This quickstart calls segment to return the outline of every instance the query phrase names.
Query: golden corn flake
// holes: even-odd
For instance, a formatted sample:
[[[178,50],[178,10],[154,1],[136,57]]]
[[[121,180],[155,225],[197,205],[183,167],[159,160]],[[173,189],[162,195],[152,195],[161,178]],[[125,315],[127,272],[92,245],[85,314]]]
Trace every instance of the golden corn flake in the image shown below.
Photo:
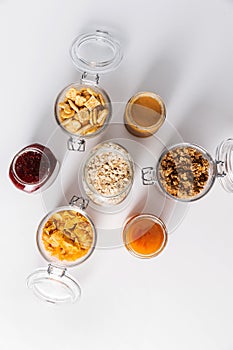
[[[45,224],[42,231],[42,241],[44,245],[45,250],[52,256],[62,261],[74,261],[86,255],[91,247],[93,242],[94,235],[92,227],[88,219],[83,216],[83,215],[72,210],[66,210],[53,214]]]

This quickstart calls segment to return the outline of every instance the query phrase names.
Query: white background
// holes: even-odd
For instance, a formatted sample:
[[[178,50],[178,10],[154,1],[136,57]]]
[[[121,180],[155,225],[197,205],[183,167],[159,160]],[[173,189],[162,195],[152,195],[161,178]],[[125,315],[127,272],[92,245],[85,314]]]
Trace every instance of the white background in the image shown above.
[[[233,72],[233,0],[167,0],[121,1],[43,0],[39,1],[19,0],[0,0],[0,32],[1,54],[0,59],[1,131],[1,216],[0,251],[1,273],[0,302],[0,350],[74,349],[133,350],[152,348],[159,350],[233,350],[233,272],[232,195],[226,193],[217,182],[205,198],[191,204],[188,212],[178,227],[169,237],[169,243],[162,255],[148,261],[133,258],[124,248],[102,250],[97,248],[92,257],[84,264],[70,271],[81,283],[83,291],[81,302],[74,305],[61,308],[41,303],[26,289],[25,278],[37,267],[46,266],[46,262],[40,257],[35,244],[35,231],[40,220],[46,213],[46,207],[55,207],[60,204],[57,198],[46,195],[27,195],[15,189],[8,179],[8,166],[14,154],[23,147],[35,141],[45,143],[56,128],[53,113],[53,103],[58,92],[66,85],[79,77],[71,62],[68,50],[71,42],[77,34],[101,28],[111,30],[123,44],[124,58],[118,70],[101,78],[101,84],[109,93],[113,102],[125,103],[134,93],[143,90],[153,91],[163,96],[167,109],[167,119],[185,141],[194,142],[206,148],[214,157],[216,146],[224,139],[233,136],[232,100]],[[66,137],[61,133],[60,149],[65,149]],[[70,183],[70,192],[74,192]]]

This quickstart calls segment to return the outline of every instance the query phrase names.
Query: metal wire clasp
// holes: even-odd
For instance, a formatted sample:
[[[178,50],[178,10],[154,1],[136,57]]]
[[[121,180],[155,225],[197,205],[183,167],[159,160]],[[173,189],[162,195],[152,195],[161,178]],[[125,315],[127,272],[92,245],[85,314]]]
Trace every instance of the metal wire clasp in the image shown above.
[[[144,167],[146,168],[142,168],[142,177],[143,185],[154,185],[157,181],[156,182],[155,169],[152,167]]]
[[[89,203],[89,200],[84,198],[80,196],[81,197],[74,195],[71,199],[69,203],[70,205],[74,205],[79,207],[80,209],[85,210],[87,207]]]
[[[99,76],[98,72],[96,75],[89,74],[89,78],[88,75],[88,73],[87,72],[83,72],[82,76],[81,77],[81,83],[90,84],[94,84],[98,85],[99,81]],[[91,76],[94,79],[90,79]]]
[[[225,168],[225,163],[224,161],[216,160],[217,172],[217,177],[225,177],[227,175],[225,171],[224,172]]]
[[[68,150],[75,151],[84,152],[85,150],[85,140],[83,139],[79,139],[72,137],[70,137],[67,144]]]

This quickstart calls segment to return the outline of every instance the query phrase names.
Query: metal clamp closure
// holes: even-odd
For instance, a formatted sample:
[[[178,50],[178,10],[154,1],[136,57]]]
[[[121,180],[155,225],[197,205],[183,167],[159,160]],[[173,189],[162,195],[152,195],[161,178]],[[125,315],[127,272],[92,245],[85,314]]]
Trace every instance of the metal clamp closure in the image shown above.
[[[99,74],[97,73],[96,75],[90,74],[89,73],[89,78],[86,77],[88,77],[88,73],[87,72],[83,72],[82,76],[81,77],[81,84],[90,84],[94,85],[92,84],[98,85],[99,81]],[[92,77],[94,79],[89,79]]]
[[[84,152],[85,150],[85,140],[83,139],[79,139],[73,137],[69,138],[69,139],[67,143],[68,150],[75,151]]]
[[[225,163],[226,162],[217,160],[216,162],[217,170],[217,177],[225,177],[227,175],[225,171],[224,172],[225,168]]]
[[[66,269],[66,268],[59,267],[51,264],[48,265],[48,270],[47,270],[49,275],[52,275],[53,274],[57,276],[62,277],[65,275]]]
[[[70,205],[74,205],[79,207],[80,209],[85,210],[87,207],[89,203],[89,200],[84,198],[80,196],[81,197],[74,195],[71,199],[69,203]]]
[[[142,168],[142,177],[143,185],[154,185],[157,181],[156,182],[155,169],[152,167],[144,167],[146,168]]]

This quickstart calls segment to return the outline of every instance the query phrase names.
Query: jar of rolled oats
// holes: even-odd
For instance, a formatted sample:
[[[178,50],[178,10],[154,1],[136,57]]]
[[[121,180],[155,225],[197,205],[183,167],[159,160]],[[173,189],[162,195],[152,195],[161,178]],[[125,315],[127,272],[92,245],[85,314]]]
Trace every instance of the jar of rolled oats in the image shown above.
[[[159,188],[169,197],[182,202],[190,202],[201,198],[207,194],[213,185],[217,177],[224,188],[227,192],[233,192],[233,139],[224,140],[217,148],[215,159],[203,148],[194,144],[186,143],[181,143],[164,150],[159,159],[155,167],[146,167],[142,169],[142,176],[143,184],[146,185],[158,184]]]
[[[45,216],[40,223],[37,230],[36,240],[38,249],[43,258],[49,262],[48,268],[41,268],[33,272],[27,279],[27,286],[42,300],[57,304],[74,302],[81,296],[81,289],[78,283],[72,276],[67,273],[67,268],[79,265],[89,258],[93,252],[96,244],[96,229],[91,219],[85,211],[89,201],[81,197],[73,196],[69,205],[57,208]]]
[[[58,124],[69,136],[68,145],[68,150],[85,151],[85,140],[94,137],[103,132],[110,120],[112,113],[112,108],[110,99],[106,91],[99,87],[99,74],[109,72],[117,68],[121,61],[122,57],[121,48],[119,42],[112,37],[108,32],[97,30],[96,32],[84,34],[79,36],[74,40],[70,50],[71,57],[76,69],[82,73],[80,81],[67,85],[58,95],[55,104],[55,117]]]
[[[130,155],[126,149],[117,143],[109,142],[103,142],[94,147],[90,152],[84,164],[82,173],[83,187],[86,194],[94,203],[103,206],[113,206],[119,204],[126,198],[130,191],[134,180],[134,164]]]

